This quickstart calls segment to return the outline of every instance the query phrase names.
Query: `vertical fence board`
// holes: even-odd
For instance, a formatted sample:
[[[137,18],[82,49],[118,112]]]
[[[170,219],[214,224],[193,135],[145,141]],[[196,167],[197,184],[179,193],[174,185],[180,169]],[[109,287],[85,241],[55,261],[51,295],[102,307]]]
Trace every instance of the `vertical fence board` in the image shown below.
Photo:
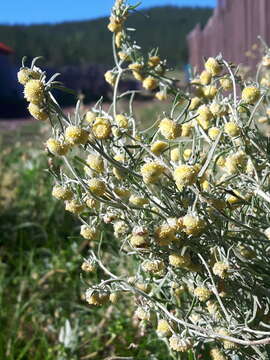
[[[187,38],[189,50],[189,60],[192,65],[201,69],[203,64],[203,57],[216,56],[220,51],[229,60],[238,63],[248,64],[254,70],[259,56],[259,51],[254,44],[259,44],[257,37],[261,35],[267,43],[270,42],[270,0],[218,0],[218,4],[212,16],[209,20],[204,29],[201,29],[200,24],[196,26]]]

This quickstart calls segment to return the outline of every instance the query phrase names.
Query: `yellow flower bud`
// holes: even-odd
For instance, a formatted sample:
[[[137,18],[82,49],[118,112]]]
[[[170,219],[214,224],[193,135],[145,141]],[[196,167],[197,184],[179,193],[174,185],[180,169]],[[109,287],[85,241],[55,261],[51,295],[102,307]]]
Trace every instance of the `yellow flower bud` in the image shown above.
[[[162,101],[167,100],[167,96],[168,97],[166,92],[164,91],[160,91],[156,93],[155,96],[159,101]]]
[[[144,78],[141,72],[143,69],[143,65],[138,63],[133,63],[128,66],[131,71],[132,69],[132,73],[134,77],[134,78],[140,81],[143,81]]]
[[[131,195],[129,199],[129,202],[134,205],[137,206],[143,206],[149,203],[149,200],[146,198],[140,197],[135,195]]]
[[[122,25],[121,21],[120,21],[114,17],[112,15],[110,18],[110,22],[107,27],[108,27],[109,31],[116,33],[122,30]]]
[[[143,80],[142,85],[146,90],[155,90],[153,89],[157,88],[158,84],[158,79],[157,79],[152,76],[149,76],[147,77]]]
[[[165,265],[163,261],[161,260],[147,260],[142,264],[142,268],[144,271],[152,273],[157,274],[161,272],[165,269]]]
[[[220,81],[220,84],[223,89],[223,90],[228,91],[232,89],[233,85],[232,80],[228,78],[222,78],[218,81]]]
[[[155,155],[159,155],[167,148],[168,144],[165,142],[161,141],[158,141],[154,142],[151,146],[151,150]]]
[[[46,110],[43,108],[35,104],[31,103],[30,103],[28,107],[29,113],[36,119],[42,121],[47,120],[49,116]]]
[[[212,85],[208,85],[203,88],[204,97],[205,96],[206,98],[213,99],[216,95],[218,90],[216,86]]]
[[[123,33],[120,31],[118,31],[115,36],[115,43],[118,48],[122,46],[121,45],[123,40]]]
[[[151,56],[150,58],[149,56],[148,64],[150,67],[154,67],[158,65],[160,63],[160,59],[159,56]]]
[[[97,196],[103,196],[106,191],[106,187],[105,183],[101,180],[96,178],[93,178],[89,180],[88,183],[89,188],[92,193]]]
[[[96,228],[91,227],[87,225],[82,225],[80,231],[80,235],[84,238],[88,240],[96,240],[98,235],[98,232]]]
[[[75,126],[69,125],[65,130],[65,137],[68,143],[72,144],[70,145],[81,144],[86,144],[89,135],[87,131],[77,126]]]
[[[184,268],[190,265],[191,261],[189,254],[181,255],[177,253],[171,253],[173,254],[169,255],[169,262],[173,267],[180,268]]]
[[[199,218],[197,215],[189,214],[188,214],[183,217],[183,222],[184,230],[188,235],[192,235],[194,236],[199,234],[205,228],[206,224],[203,219]]]
[[[64,155],[68,152],[69,148],[69,144],[62,143],[58,140],[51,138],[49,138],[46,143],[46,145],[48,149],[52,154],[57,155],[63,156]]]
[[[200,74],[200,82],[202,85],[206,85],[210,84],[210,83],[212,79],[212,74],[209,72],[205,70]]]
[[[193,127],[191,122],[186,122],[188,123],[185,123],[181,125],[182,127],[181,136],[185,137],[189,137],[192,133],[192,127]]]
[[[86,161],[89,167],[93,170],[99,173],[103,173],[104,171],[104,163],[103,159],[100,155],[92,154],[88,155],[88,156]]]
[[[26,68],[22,68],[18,73],[17,75],[19,83],[23,84],[21,85],[26,85],[26,83],[30,80],[35,79],[39,79],[41,74],[40,73],[40,72]]]
[[[226,278],[228,275],[229,265],[222,262],[216,262],[213,267],[213,273],[218,276],[222,279]]]
[[[201,104],[201,99],[199,97],[195,97],[191,99],[191,102],[189,108],[191,110],[196,110]]]
[[[97,117],[93,125],[92,126],[92,130],[94,137],[100,140],[104,140],[109,138],[111,134],[111,125],[109,120],[105,118]]]
[[[52,194],[53,196],[58,199],[63,200],[71,200],[73,196],[73,193],[71,189],[58,185],[56,185],[53,187]]]
[[[27,101],[36,105],[38,105],[42,104],[45,100],[45,87],[44,83],[40,80],[36,79],[30,79],[26,84],[24,90],[24,95]]]
[[[226,132],[230,137],[234,137],[239,136],[241,131],[239,127],[235,122],[231,121],[227,123],[226,123],[224,127],[225,134]]]
[[[136,248],[144,248],[148,246],[148,242],[146,237],[145,236],[137,235],[132,235],[130,239],[130,242],[131,246],[132,246]]]
[[[209,299],[211,295],[211,291],[204,287],[198,287],[194,289],[194,294],[201,302],[205,302]]]
[[[193,347],[193,344],[190,338],[184,338],[178,335],[174,335],[170,337],[169,341],[169,345],[171,349],[177,352],[186,352]]]
[[[96,271],[96,267],[95,264],[87,261],[84,261],[82,265],[81,264],[81,269],[86,272],[88,273],[92,273]]]
[[[198,114],[197,118],[196,119],[197,121],[204,130],[206,130],[210,127],[211,123],[212,118],[213,120],[213,115],[208,106],[204,105],[203,105],[199,107],[197,112]]]
[[[185,161],[188,161],[192,155],[192,149],[188,148],[189,149],[185,149],[183,153],[183,157]]]
[[[85,205],[81,203],[74,199],[66,202],[65,210],[78,215],[82,213],[84,211],[85,207]]]
[[[171,161],[176,162],[180,160],[180,152],[178,148],[174,148],[176,149],[172,149],[170,153],[170,155]]]
[[[260,95],[260,91],[257,87],[253,86],[249,86],[249,87],[244,88],[242,92],[242,99],[245,103],[249,104],[253,104],[257,102],[259,100],[261,93]]]
[[[104,75],[104,77],[107,83],[108,83],[112,86],[114,86],[114,85],[116,81],[116,75],[111,71],[107,71]]]
[[[171,336],[171,331],[170,326],[167,320],[163,319],[161,319],[158,321],[157,330],[158,335],[163,336]]]
[[[161,175],[163,174],[165,169],[164,166],[156,162],[151,162],[144,164],[141,168],[141,173],[143,177],[143,181],[147,184],[150,184],[155,183],[159,180]]]
[[[121,128],[126,128],[124,129],[128,128],[128,121],[127,117],[121,114],[117,114],[119,115],[116,115],[115,120],[116,124]]]
[[[96,114],[95,113],[91,111],[87,111],[85,115],[85,119],[88,123],[92,125],[94,122],[96,118]]]
[[[181,136],[181,125],[180,125],[176,123],[172,120],[168,118],[165,118],[160,122],[159,127],[161,133],[166,139],[171,140],[176,139],[176,138]]]
[[[205,69],[214,76],[215,76],[219,75],[222,70],[222,67],[215,58],[211,57],[206,61],[205,65]]]
[[[217,138],[221,131],[219,128],[215,127],[212,127],[208,129],[208,136],[209,136],[211,140],[215,140]]]
[[[155,231],[155,239],[160,246],[166,246],[168,245],[175,240],[175,228],[166,224],[161,224]]]
[[[183,187],[184,186],[192,185],[196,180],[197,172],[194,166],[186,165],[181,165],[175,169],[174,173],[174,177],[176,184],[180,191]]]
[[[90,305],[99,306],[103,305],[109,301],[109,295],[107,292],[99,291],[93,291],[92,289],[88,289],[90,290],[87,290],[85,298],[86,298],[86,300]]]

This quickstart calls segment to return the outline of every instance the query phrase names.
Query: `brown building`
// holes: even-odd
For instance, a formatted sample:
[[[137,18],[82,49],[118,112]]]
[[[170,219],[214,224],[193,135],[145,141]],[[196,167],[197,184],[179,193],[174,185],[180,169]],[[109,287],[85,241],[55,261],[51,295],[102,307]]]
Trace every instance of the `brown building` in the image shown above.
[[[258,44],[259,46],[258,34],[270,45],[270,0],[218,0],[218,4],[214,11],[213,15],[209,20],[203,30],[199,24],[188,34],[187,38],[189,50],[189,61],[192,66],[196,66],[200,71],[203,65],[203,57],[216,56],[221,52],[224,58],[233,62],[251,66],[254,70],[259,56]]]

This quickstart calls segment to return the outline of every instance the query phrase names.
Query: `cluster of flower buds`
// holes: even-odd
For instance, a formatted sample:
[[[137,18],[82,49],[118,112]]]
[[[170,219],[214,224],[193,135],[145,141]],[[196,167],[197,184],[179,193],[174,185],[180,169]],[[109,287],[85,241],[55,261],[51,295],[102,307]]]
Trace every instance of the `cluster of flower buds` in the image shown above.
[[[49,152],[64,159],[61,170],[54,174],[56,181],[52,195],[65,203],[66,210],[76,214],[82,223],[80,234],[91,246],[91,257],[81,265],[85,273],[95,272],[98,267],[108,278],[86,291],[85,299],[91,306],[103,305],[110,301],[116,304],[119,293],[132,293],[138,306],[134,316],[142,323],[157,324],[157,332],[173,351],[190,353],[203,345],[212,359],[234,359],[237,353],[239,358],[252,359],[260,353],[256,341],[268,334],[270,301],[268,296],[269,248],[270,179],[269,138],[264,127],[270,114],[270,102],[267,85],[263,81],[269,72],[268,53],[264,56],[256,81],[242,78],[234,65],[224,60],[221,55],[207,59],[203,71],[190,78],[189,91],[185,96],[174,80],[164,77],[166,65],[153,50],[145,59],[138,47],[131,45],[125,21],[134,8],[118,0],[113,9],[109,26],[114,38],[115,68],[104,76],[113,88],[112,106],[106,111],[101,100],[85,113],[77,106],[74,116],[66,116],[56,102],[50,107],[51,93],[43,73],[35,67],[20,70],[19,79],[25,86],[25,97],[42,111],[43,106],[53,125],[53,134],[46,144]],[[130,73],[148,90],[155,90],[157,99],[171,101],[171,110],[154,120],[150,129],[138,130],[141,124],[132,110],[132,102],[137,92],[131,91],[119,94],[119,79]],[[109,246],[103,248],[103,241],[113,244],[120,251],[107,254],[103,263],[102,254]],[[129,110],[121,112],[118,100],[129,96]],[[110,264],[119,264],[113,268],[126,273],[114,274]],[[120,264],[128,264],[132,265],[121,269]]]

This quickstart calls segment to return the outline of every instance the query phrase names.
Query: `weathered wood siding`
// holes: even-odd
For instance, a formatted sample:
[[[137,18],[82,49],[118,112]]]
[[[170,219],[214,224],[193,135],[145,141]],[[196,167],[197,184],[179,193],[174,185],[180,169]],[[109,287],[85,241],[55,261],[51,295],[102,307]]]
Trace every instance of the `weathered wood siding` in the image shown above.
[[[259,44],[257,36],[260,35],[270,46],[270,0],[218,0],[218,4],[214,11],[213,15],[209,20],[204,29],[202,29],[199,23],[187,36],[189,51],[189,60],[190,64],[200,69],[203,67],[203,57],[215,56],[221,52],[225,58],[236,63],[241,63],[255,68],[258,59],[259,51],[254,48],[254,44]],[[249,50],[253,52],[247,56],[246,54]]]

